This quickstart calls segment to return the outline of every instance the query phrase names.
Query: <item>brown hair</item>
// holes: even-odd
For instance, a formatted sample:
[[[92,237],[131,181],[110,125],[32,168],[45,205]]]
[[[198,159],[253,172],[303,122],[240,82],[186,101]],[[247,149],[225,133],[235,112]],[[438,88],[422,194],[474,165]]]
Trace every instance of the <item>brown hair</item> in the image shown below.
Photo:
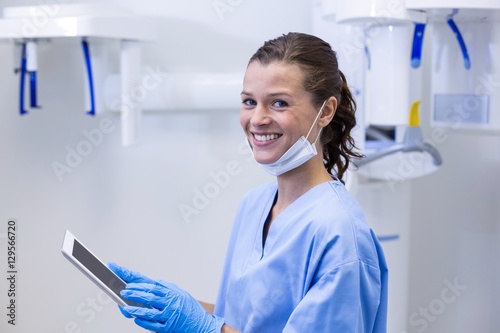
[[[357,125],[355,116],[356,104],[348,86],[344,74],[339,70],[336,53],[328,43],[317,37],[302,33],[289,33],[265,42],[249,60],[249,64],[254,61],[259,61],[262,65],[267,65],[273,62],[280,62],[298,65],[304,73],[304,89],[313,95],[313,103],[319,108],[325,100],[333,96],[337,99],[338,103],[336,112],[333,119],[323,130],[321,136],[321,142],[323,147],[324,165],[328,172],[336,171],[337,177],[341,180],[348,168],[351,157],[360,158],[362,155],[355,151],[356,147],[354,140],[351,135],[351,130]]]

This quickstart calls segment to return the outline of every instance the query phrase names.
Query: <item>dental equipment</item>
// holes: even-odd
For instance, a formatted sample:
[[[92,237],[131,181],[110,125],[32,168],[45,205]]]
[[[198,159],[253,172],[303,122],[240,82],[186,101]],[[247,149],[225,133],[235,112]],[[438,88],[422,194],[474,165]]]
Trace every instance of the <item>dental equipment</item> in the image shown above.
[[[157,27],[158,22],[149,16],[136,14],[134,10],[117,4],[95,3],[64,3],[57,6],[53,9],[45,5],[15,6],[2,8],[0,15],[0,39],[13,41],[14,43],[23,45],[23,51],[21,57],[21,67],[15,70],[20,73],[20,115],[26,114],[24,102],[24,91],[27,55],[24,44],[30,41],[36,42],[44,39],[55,40],[71,38],[78,38],[78,43],[83,39],[106,41],[116,40],[120,43],[119,57],[120,61],[120,86],[130,90],[122,89],[123,92],[116,101],[123,115],[122,120],[122,137],[123,145],[127,146],[137,142],[142,109],[142,98],[132,105],[126,101],[128,91],[143,86],[137,84],[140,79],[141,61],[141,42],[155,40],[158,34]],[[93,64],[90,64],[90,52],[88,44],[85,40],[82,44],[87,72],[90,101],[90,106],[84,107],[89,115],[94,115],[101,105],[94,87],[98,87],[105,79],[106,71],[91,71],[91,65],[93,70],[99,69],[99,59]],[[36,106],[35,89],[33,91],[31,102]],[[36,73],[33,77],[33,88],[36,87]]]
[[[423,40],[425,29],[426,24],[422,23],[415,23],[415,27],[413,41],[411,60],[411,65],[413,68],[417,68],[420,66],[422,53]],[[452,18],[459,12],[458,9],[453,9],[452,11],[446,18],[447,23],[456,37],[463,56],[465,69],[470,69],[471,63],[467,48],[464,40],[458,27]]]
[[[360,168],[365,165],[388,155],[394,154],[398,152],[425,152],[431,155],[434,166],[440,166],[442,163],[442,159],[440,153],[435,147],[428,143],[424,142],[419,122],[419,112],[418,108],[421,101],[417,101],[412,104],[410,114],[409,125],[405,133],[404,138],[402,143],[393,145],[379,150],[374,153],[367,155],[353,163]]]

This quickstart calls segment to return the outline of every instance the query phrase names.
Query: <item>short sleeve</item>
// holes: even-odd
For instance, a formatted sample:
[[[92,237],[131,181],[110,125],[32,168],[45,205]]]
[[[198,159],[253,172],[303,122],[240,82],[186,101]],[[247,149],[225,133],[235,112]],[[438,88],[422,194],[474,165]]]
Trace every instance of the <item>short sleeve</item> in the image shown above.
[[[324,332],[361,333],[372,332],[383,333],[377,327],[377,312],[384,309],[379,309],[383,282],[383,274],[378,267],[371,266],[359,260],[355,260],[344,264],[323,275],[309,290],[293,311],[283,331],[287,333],[312,332],[320,333]]]

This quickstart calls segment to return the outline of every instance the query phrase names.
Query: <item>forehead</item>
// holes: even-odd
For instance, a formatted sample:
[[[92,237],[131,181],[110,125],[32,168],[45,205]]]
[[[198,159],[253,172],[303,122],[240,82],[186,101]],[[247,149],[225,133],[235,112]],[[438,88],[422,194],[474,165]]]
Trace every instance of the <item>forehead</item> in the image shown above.
[[[245,91],[254,92],[258,92],[261,90],[286,90],[297,93],[304,91],[303,84],[304,75],[302,70],[298,65],[280,62],[272,62],[266,65],[263,64],[258,61],[253,61],[247,68],[244,79],[243,85]],[[275,91],[269,91],[269,93],[273,93]]]

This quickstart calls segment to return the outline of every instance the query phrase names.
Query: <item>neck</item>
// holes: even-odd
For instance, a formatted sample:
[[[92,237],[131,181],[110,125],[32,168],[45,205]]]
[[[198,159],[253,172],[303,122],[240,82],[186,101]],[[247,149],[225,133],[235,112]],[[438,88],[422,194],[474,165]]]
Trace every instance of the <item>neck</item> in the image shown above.
[[[298,198],[312,188],[322,183],[327,182],[332,180],[332,178],[324,167],[322,160],[322,154],[319,154],[314,157],[302,165],[288,172],[277,177],[278,187],[278,192],[277,199],[271,210],[263,231],[263,245],[265,243],[270,226],[275,218],[287,207]]]
[[[332,180],[332,178],[325,168],[322,161],[322,154],[317,155],[302,165],[288,172],[277,177],[278,185],[278,196],[276,204],[277,209],[281,211],[302,195],[315,186]]]

